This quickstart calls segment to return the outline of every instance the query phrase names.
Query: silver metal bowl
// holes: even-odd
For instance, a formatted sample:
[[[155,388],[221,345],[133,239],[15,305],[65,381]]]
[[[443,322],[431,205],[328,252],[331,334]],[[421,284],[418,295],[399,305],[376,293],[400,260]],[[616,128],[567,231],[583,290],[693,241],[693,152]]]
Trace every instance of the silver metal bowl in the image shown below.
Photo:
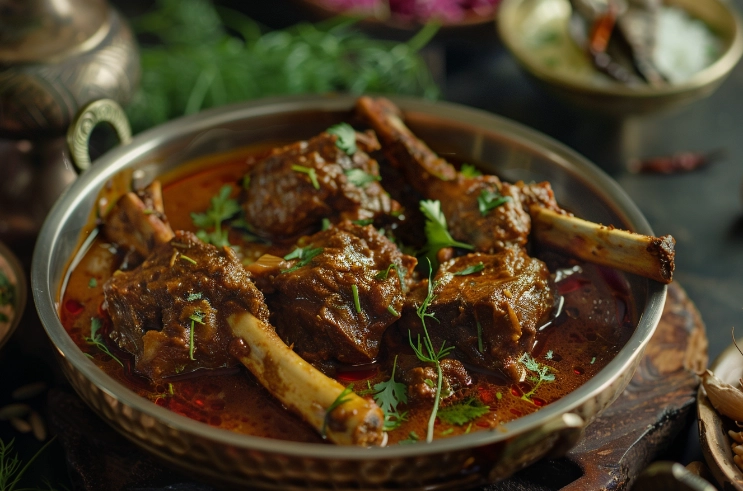
[[[314,96],[265,100],[220,108],[165,124],[135,137],[131,143],[105,154],[69,188],[52,209],[42,229],[34,254],[31,279],[38,313],[52,342],[56,346],[64,371],[82,398],[105,420],[130,440],[187,472],[219,485],[280,489],[429,489],[462,488],[502,479],[546,455],[561,454],[577,441],[584,427],[619,395],[631,378],[662,313],[666,286],[640,277],[628,276],[636,309],[636,330],[622,351],[601,372],[572,393],[538,411],[490,431],[482,431],[430,443],[369,449],[289,442],[248,436],[214,428],[174,413],[140,397],[101,371],[78,349],[59,321],[58,310],[61,284],[71,259],[89,232],[96,193],[118,172],[136,170],[148,180],[195,158],[259,142],[305,139],[340,121],[349,121],[355,98],[348,96]],[[560,203],[585,218],[650,234],[649,224],[619,186],[591,163],[559,143],[518,124],[484,112],[447,103],[395,98],[411,128],[439,153],[478,163],[508,180],[550,180]]]

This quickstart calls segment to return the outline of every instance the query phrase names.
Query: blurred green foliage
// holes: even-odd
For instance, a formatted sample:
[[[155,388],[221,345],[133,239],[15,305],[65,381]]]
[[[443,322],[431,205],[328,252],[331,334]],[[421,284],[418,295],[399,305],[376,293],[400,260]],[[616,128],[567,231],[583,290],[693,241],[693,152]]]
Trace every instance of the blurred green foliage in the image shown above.
[[[301,23],[283,30],[263,32],[257,23],[235,10],[218,10],[207,0],[158,0],[155,9],[134,20],[133,25],[141,44],[142,79],[140,89],[126,109],[134,130],[138,132],[178,116],[195,113],[207,107],[273,95],[337,92],[362,93],[394,93],[436,98],[438,90],[425,63],[417,52],[428,42],[438,29],[434,24],[426,26],[407,42],[402,43],[372,39],[353,28],[353,20],[335,19],[319,24]]]

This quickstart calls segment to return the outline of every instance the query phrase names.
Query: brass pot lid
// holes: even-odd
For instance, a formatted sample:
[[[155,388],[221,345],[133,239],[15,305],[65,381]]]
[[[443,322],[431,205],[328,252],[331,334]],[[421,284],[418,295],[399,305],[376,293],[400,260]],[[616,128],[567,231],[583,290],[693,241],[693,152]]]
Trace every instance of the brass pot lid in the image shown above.
[[[104,38],[109,28],[108,21],[109,8],[105,0],[5,0],[0,8],[0,64],[9,65],[23,63],[50,62],[93,48]]]

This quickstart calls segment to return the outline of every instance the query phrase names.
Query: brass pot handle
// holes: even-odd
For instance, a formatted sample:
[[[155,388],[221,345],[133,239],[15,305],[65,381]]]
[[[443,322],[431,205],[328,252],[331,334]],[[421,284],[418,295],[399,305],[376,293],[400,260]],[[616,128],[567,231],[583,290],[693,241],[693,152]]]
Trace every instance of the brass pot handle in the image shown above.
[[[116,132],[121,144],[128,144],[131,140],[131,128],[124,111],[118,103],[111,99],[100,99],[87,104],[79,112],[68,129],[67,136],[67,142],[74,167],[80,173],[88,169],[91,165],[89,146],[90,135],[95,127],[102,122],[110,124]]]

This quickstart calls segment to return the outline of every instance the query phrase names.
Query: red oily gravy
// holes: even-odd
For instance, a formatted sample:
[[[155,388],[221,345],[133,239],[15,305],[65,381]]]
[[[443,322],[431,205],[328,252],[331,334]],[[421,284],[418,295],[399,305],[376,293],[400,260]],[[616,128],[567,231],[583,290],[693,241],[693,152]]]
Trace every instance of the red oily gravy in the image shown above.
[[[579,387],[610,362],[633,333],[635,317],[627,284],[621,273],[608,269],[569,261],[549,252],[538,254],[554,272],[557,267],[578,270],[556,284],[556,289],[564,299],[562,313],[549,325],[538,331],[532,357],[554,374],[554,381],[535,382],[528,375],[524,381],[517,383],[467,367],[472,379],[471,393],[490,409],[487,413],[462,425],[453,424],[437,419],[434,429],[435,438],[445,438],[478,430],[492,428],[538,410]],[[322,442],[321,437],[308,425],[281,406],[243,367],[208,374],[203,372],[156,385],[132,372],[133,358],[112,343],[105,343],[123,366],[87,341],[93,318],[101,319],[103,336],[110,326],[103,305],[103,284],[118,269],[121,259],[99,236],[71,272],[60,302],[59,313],[63,324],[74,341],[106,373],[141,396],[160,406],[209,425],[249,435],[299,442]],[[173,229],[196,231],[189,215],[193,212],[202,212],[209,207],[210,200],[226,183],[234,186],[233,196],[237,194],[241,178],[268,146],[213,157],[186,166],[179,173],[163,177],[163,197],[166,214]],[[412,434],[424,440],[431,407],[410,405],[407,418],[400,427],[390,432],[388,445],[411,439]],[[339,368],[334,377],[343,385],[353,383],[358,392],[389,378],[389,373],[382,373],[377,363],[372,365]],[[281,256],[293,250],[291,245],[245,243],[239,235],[233,234],[229,237],[233,244],[239,244],[245,261],[254,260],[266,252]]]

